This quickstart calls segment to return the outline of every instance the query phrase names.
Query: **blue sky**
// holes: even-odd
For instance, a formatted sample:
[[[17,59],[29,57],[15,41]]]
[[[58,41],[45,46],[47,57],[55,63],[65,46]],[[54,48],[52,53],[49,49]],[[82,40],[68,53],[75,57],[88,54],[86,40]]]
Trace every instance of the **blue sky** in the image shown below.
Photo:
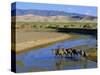
[[[74,13],[85,14],[95,16],[97,16],[97,7],[91,6],[85,6],[71,5],[67,5],[55,4],[51,4],[37,3],[33,3],[21,2],[17,2],[16,4],[16,8],[21,9],[34,9],[47,10],[55,10],[69,12]],[[13,8],[12,7],[12,9],[13,9]]]

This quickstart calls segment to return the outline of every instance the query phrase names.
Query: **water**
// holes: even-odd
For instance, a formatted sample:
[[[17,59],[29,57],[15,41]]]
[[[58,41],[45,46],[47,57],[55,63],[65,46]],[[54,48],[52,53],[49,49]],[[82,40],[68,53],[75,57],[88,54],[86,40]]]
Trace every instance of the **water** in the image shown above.
[[[16,57],[16,61],[20,61],[21,63],[21,65],[19,64],[16,65],[17,71],[18,72],[22,72],[37,71],[46,71],[50,70],[48,71],[53,70],[64,70],[75,69],[90,68],[95,68],[97,67],[97,63],[86,59],[84,58],[79,58],[81,59],[75,58],[65,58],[55,57],[54,53],[53,55],[53,50],[59,47],[66,48],[70,48],[79,46],[83,46],[85,45],[88,47],[84,47],[80,49],[85,50],[88,48],[92,48],[96,47],[96,42],[97,44],[96,38],[90,35],[80,35],[80,38],[71,40],[67,40],[57,43],[54,44],[47,47],[42,48],[34,50],[34,49],[24,53],[20,54],[19,53]]]

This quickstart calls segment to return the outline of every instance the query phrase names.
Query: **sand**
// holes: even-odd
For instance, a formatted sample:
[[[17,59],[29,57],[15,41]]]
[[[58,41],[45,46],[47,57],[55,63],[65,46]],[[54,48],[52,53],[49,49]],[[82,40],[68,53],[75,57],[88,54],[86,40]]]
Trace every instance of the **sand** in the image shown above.
[[[14,49],[12,49],[16,51],[16,53],[18,53],[23,52],[27,50],[29,50],[35,47],[48,44],[51,43],[59,41],[66,39],[69,39],[70,37],[70,35],[64,33],[52,32],[48,32],[38,31],[40,32],[34,31],[17,31],[16,34],[16,50]]]

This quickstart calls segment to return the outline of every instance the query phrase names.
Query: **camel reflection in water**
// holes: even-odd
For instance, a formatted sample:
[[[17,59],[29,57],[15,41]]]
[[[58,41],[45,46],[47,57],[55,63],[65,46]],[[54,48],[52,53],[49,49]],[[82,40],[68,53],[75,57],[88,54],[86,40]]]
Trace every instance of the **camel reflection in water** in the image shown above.
[[[55,57],[59,57],[59,60],[56,61],[55,66],[57,70],[61,70],[65,65],[69,65],[74,63],[75,64],[76,63],[77,64],[77,63],[83,63],[83,65],[82,64],[83,68],[86,68],[87,66],[86,62],[87,62],[86,56],[87,57],[87,53],[84,51],[79,49],[75,49],[75,48],[67,48],[65,49],[65,48],[58,48],[58,49],[55,49],[53,51],[54,54],[55,54]],[[84,61],[80,60],[81,57],[83,57],[84,58]],[[74,62],[67,61],[67,60],[70,60]],[[66,60],[66,59],[68,59]]]
[[[60,59],[56,61],[55,64],[55,69],[57,70],[61,70],[65,67],[68,66],[66,67],[71,66],[73,67],[74,66],[78,65],[77,64],[82,66],[79,67],[83,68],[87,68],[88,63],[87,65],[87,59],[82,60],[84,59],[80,60],[81,59],[75,59],[70,57],[68,58],[67,59],[69,60],[66,60],[66,58],[61,59],[63,58],[58,58]],[[72,65],[72,64],[73,64],[74,65]],[[69,69],[69,68],[68,67],[68,69]]]

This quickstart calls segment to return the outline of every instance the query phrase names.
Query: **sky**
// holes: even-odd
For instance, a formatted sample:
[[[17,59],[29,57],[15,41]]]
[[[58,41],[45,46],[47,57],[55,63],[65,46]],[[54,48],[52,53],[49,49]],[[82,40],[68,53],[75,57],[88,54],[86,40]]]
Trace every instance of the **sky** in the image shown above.
[[[71,5],[67,5],[55,4],[51,4],[39,3],[35,3],[21,2],[16,2],[16,8],[19,9],[33,9],[46,10],[54,10],[67,12],[74,13],[84,14],[93,16],[97,16],[97,7],[91,6],[85,6]],[[14,9],[13,7],[12,9]]]

